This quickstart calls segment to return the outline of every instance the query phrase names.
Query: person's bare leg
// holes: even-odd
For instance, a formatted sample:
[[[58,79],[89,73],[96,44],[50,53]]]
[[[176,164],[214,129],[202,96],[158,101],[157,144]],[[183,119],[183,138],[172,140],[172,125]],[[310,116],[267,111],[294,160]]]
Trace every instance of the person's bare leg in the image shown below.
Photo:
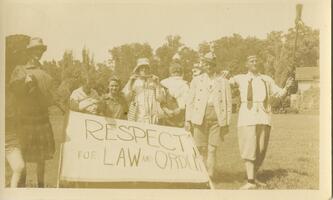
[[[39,188],[43,188],[45,187],[44,182],[45,166],[45,161],[43,160],[39,160],[41,161],[37,162],[37,176],[38,186]]]
[[[20,179],[25,167],[24,161],[22,157],[21,151],[17,148],[14,148],[10,153],[6,154],[6,157],[9,164],[12,170],[12,175],[10,185],[11,188],[15,188],[19,186]]]

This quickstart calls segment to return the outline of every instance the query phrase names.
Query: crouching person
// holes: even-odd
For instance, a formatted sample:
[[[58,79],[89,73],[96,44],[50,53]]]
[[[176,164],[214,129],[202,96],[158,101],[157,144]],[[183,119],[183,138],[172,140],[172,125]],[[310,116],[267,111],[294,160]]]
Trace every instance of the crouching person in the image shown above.
[[[193,79],[190,85],[186,108],[186,121],[185,128],[189,131],[192,126],[194,139],[200,153],[203,157],[209,175],[211,179],[215,179],[214,175],[216,159],[216,150],[223,140],[224,135],[228,132],[228,126],[230,123],[232,105],[231,98],[231,90],[228,81],[224,78],[218,75],[216,66],[215,59],[211,53],[205,55],[202,61],[204,73],[194,78]]]

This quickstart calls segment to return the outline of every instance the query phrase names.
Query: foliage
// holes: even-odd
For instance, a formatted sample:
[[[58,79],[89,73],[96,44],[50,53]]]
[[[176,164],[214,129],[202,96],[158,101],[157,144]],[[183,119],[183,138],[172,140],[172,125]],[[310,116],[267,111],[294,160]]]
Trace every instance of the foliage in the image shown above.
[[[115,72],[119,77],[122,81],[126,81],[132,73],[133,70],[136,64],[136,60],[139,58],[144,57],[148,57],[146,58],[151,59],[153,55],[152,50],[152,49],[149,44],[145,43],[143,44],[137,43],[134,43],[130,44],[126,44],[116,47],[112,48],[114,49],[109,50],[110,55],[111,53],[112,59],[110,60],[114,61],[115,68]]]
[[[158,76],[161,80],[167,77],[169,73],[169,67],[171,62],[177,62],[184,68],[184,79],[190,81],[191,79],[191,70],[194,64],[199,62],[199,58],[212,50],[216,56],[217,65],[220,70],[228,70],[234,75],[246,72],[245,62],[249,55],[257,54],[259,65],[262,72],[271,76],[279,86],[283,87],[287,77],[292,75],[294,67],[319,67],[319,31],[310,27],[304,25],[300,26],[297,43],[297,48],[295,53],[295,42],[296,32],[294,28],[289,29],[286,33],[279,31],[273,31],[267,34],[266,39],[259,39],[255,37],[247,37],[245,38],[238,34],[234,34],[231,36],[225,36],[212,41],[204,41],[198,45],[198,51],[184,45],[179,35],[170,35],[165,38],[165,42],[154,51],[148,43],[130,43],[114,47],[108,50],[110,54],[109,62],[111,66],[104,63],[95,63],[94,58],[87,48],[82,49],[82,60],[74,59],[72,51],[65,51],[61,60],[57,61],[45,61],[42,66],[55,80],[55,86],[61,91],[65,91],[70,92],[81,85],[86,78],[94,79],[96,83],[95,89],[101,94],[107,92],[107,83],[109,78],[112,74],[116,74],[125,84],[131,74],[138,58],[145,57],[150,60],[152,73]],[[25,35],[12,35],[6,37],[6,81],[13,67],[19,64],[24,64],[26,57],[24,50],[29,41],[30,37]],[[233,94],[237,97],[239,94],[235,91]],[[282,104],[276,101],[276,105]],[[177,59],[173,56],[178,55]]]
[[[26,63],[27,61],[27,56],[25,51],[24,50],[28,44],[30,39],[30,37],[26,35],[18,34],[16,35],[10,35],[6,37],[6,41],[5,60],[5,66],[6,64],[5,73],[6,74],[5,79],[8,82],[12,71],[16,65],[22,65]]]
[[[302,96],[302,101],[300,107],[300,108],[302,111],[311,110],[315,110],[319,111],[320,105],[320,88],[318,87],[312,87],[307,90],[303,92],[305,93]]]

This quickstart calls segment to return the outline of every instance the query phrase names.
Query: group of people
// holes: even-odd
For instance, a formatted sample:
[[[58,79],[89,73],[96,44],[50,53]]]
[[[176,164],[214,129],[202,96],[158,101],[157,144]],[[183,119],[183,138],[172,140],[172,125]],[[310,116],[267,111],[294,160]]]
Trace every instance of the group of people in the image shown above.
[[[284,89],[277,86],[272,78],[259,72],[256,55],[250,55],[245,62],[249,73],[236,75],[232,77],[228,71],[219,72],[214,54],[210,52],[203,56],[198,64],[193,67],[193,77],[190,84],[183,79],[183,67],[177,62],[172,62],[169,67],[169,77],[162,80],[151,73],[149,58],[139,58],[131,76],[123,88],[121,80],[116,76],[110,77],[106,94],[100,95],[96,92],[94,80],[87,75],[82,86],[73,91],[69,99],[69,109],[75,111],[138,122],[183,128],[192,133],[195,142],[206,166],[210,178],[214,181],[216,174],[216,150],[222,143],[231,123],[232,103],[231,87],[235,86],[240,92],[241,103],[239,111],[238,128],[239,150],[246,167],[247,181],[240,189],[251,189],[266,185],[257,179],[257,173],[264,160],[268,144],[271,125],[271,111],[270,100],[273,96],[284,97],[287,93],[287,89],[292,85],[293,79],[288,79]],[[49,76],[39,68],[39,60],[46,47],[39,38],[32,38],[27,48],[31,55],[30,61],[25,66],[17,66],[6,89],[6,97],[15,99],[6,104],[6,156],[9,163],[13,170],[11,186],[16,187],[21,180],[26,181],[21,178],[25,162],[37,162],[38,186],[44,187],[44,166],[45,160],[50,159],[54,152],[54,140],[47,110],[52,101],[48,99],[49,95]],[[15,125],[7,126],[7,121],[17,122],[9,119],[11,115],[7,113],[11,109],[10,102],[18,102],[13,112],[13,116],[18,112],[20,127],[19,131]],[[7,131],[14,133],[9,135],[13,135],[17,133],[17,137],[7,137]]]

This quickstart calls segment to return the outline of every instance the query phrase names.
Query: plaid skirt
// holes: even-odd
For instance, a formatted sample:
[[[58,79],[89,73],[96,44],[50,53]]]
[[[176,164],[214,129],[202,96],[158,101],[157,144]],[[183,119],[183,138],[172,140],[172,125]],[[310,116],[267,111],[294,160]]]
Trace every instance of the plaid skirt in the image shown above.
[[[20,137],[19,135],[22,153],[25,161],[30,162],[35,162],[39,161],[52,159],[55,152],[55,144],[54,137],[51,125],[49,119],[48,114],[46,113],[42,115],[28,116],[21,116]]]
[[[19,140],[17,134],[17,124],[15,123],[15,119],[12,118],[14,117],[6,117],[5,120],[5,151],[6,153],[10,153],[13,149],[18,148],[19,148]]]

